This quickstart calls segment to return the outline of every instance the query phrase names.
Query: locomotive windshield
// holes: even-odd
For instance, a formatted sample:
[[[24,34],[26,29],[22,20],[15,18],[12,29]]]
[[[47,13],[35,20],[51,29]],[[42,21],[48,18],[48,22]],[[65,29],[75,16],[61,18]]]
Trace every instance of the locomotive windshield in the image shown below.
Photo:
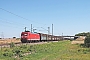
[[[21,36],[27,36],[27,34],[21,34]]]
[[[28,34],[29,33],[22,32],[21,36],[27,36]]]

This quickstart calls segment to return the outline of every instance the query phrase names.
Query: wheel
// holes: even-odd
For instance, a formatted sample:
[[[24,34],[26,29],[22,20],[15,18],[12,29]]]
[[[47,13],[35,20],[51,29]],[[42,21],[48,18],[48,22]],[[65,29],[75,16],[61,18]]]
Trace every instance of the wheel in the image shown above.
[[[26,40],[21,40],[22,43],[26,43],[28,41]]]

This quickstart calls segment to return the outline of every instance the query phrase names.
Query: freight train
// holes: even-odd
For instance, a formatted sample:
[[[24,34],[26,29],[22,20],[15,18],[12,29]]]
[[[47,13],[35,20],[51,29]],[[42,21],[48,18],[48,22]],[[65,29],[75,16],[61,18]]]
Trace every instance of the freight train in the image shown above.
[[[57,36],[51,35],[40,33],[32,33],[29,31],[24,31],[26,32],[22,32],[21,35],[21,42],[24,43],[33,42],[46,41],[58,41],[62,39],[62,37],[61,36]]]

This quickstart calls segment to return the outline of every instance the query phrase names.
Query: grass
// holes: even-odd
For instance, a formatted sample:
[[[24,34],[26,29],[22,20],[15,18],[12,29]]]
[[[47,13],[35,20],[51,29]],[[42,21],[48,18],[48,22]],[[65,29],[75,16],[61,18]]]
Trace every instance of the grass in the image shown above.
[[[90,48],[79,47],[81,46],[79,44],[73,45],[72,46],[71,41],[60,41],[58,42],[50,42],[45,44],[35,45],[26,45],[18,47],[8,48],[3,48],[2,51],[0,51],[1,52],[3,53],[0,53],[0,60],[17,60],[17,58],[12,57],[16,55],[16,53],[20,55],[19,58],[21,60],[90,60],[89,56],[90,58]],[[27,52],[28,52],[32,53],[26,56],[20,56],[23,54]],[[3,56],[4,53],[7,55],[9,56]],[[6,54],[7,53],[9,54]]]
[[[37,49],[35,49],[36,51],[36,53],[23,57],[23,60],[30,60],[28,59],[33,60],[89,60],[90,53],[90,49],[88,48],[81,48],[78,44],[76,45],[71,45],[71,42],[69,41],[59,41],[61,42],[47,44],[39,45],[33,47]]]

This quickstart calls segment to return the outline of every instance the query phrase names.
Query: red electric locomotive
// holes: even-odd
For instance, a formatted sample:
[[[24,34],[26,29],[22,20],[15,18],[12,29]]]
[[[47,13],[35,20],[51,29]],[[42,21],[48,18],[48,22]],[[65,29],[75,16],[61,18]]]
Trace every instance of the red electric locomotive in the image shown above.
[[[61,40],[62,37],[60,36],[54,36],[46,34],[40,33],[30,33],[30,31],[24,31],[26,32],[22,32],[21,35],[21,42],[23,43],[34,42],[39,41],[37,42],[42,41],[57,41]]]
[[[21,35],[21,42],[24,43],[29,42],[40,41],[40,34],[30,33],[30,31],[24,31],[26,32],[22,32]]]

